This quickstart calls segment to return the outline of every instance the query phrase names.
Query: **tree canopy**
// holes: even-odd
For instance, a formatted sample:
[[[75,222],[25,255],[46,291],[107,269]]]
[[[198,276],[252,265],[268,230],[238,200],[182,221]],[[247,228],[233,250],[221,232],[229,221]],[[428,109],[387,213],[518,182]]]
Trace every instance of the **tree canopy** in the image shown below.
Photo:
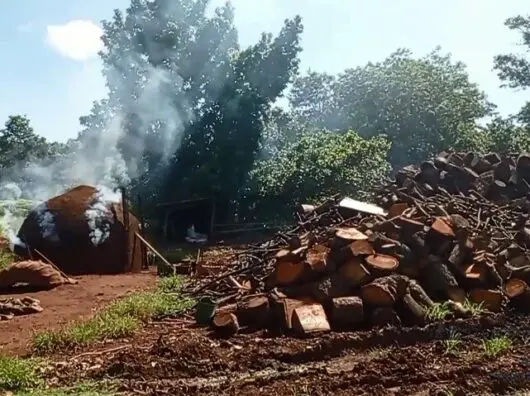
[[[129,186],[134,192],[142,195],[148,213],[156,202],[214,195],[222,201],[240,209],[245,206],[264,209],[265,217],[280,214],[278,204],[288,208],[303,201],[319,200],[336,192],[362,198],[392,168],[423,161],[439,151],[450,149],[484,152],[530,151],[530,103],[514,117],[501,117],[481,89],[471,79],[465,66],[438,48],[424,56],[416,56],[406,49],[398,49],[383,60],[350,67],[337,74],[298,71],[303,25],[299,15],[286,20],[277,34],[264,33],[254,44],[242,48],[234,21],[236,11],[229,2],[211,12],[208,0],[131,0],[128,9],[115,11],[111,19],[103,22],[103,49],[100,54],[109,95],[95,102],[89,114],[79,118],[82,128],[78,137],[65,145],[48,142],[33,131],[28,118],[20,115],[10,116],[0,134],[0,182],[17,173],[26,185],[46,182],[64,186],[79,182],[105,182]],[[527,90],[530,86],[530,16],[516,16],[506,21],[506,26],[520,35],[523,54],[500,54],[492,60],[503,87]],[[288,107],[277,104],[289,87]],[[53,176],[43,177],[43,169]]]
[[[297,71],[302,23],[299,17],[287,20],[277,37],[264,33],[257,43],[247,48],[240,47],[234,21],[234,10],[229,3],[216,9],[212,16],[206,16],[207,0],[150,1],[133,0],[125,13],[116,10],[112,20],[104,22],[103,40],[105,47],[102,56],[109,93],[108,100],[94,104],[93,113],[81,120],[87,131],[106,129],[103,133],[116,133],[109,129],[109,124],[119,129],[117,140],[129,168],[141,169],[140,186],[151,191],[158,191],[157,198],[166,197],[219,194],[228,199],[235,199],[249,172],[259,151],[265,119],[273,103],[282,93]]]

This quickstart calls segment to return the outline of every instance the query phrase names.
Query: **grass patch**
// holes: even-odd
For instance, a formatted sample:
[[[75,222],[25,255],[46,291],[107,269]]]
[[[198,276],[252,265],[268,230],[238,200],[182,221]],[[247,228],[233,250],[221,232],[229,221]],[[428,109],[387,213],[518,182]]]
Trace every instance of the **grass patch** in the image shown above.
[[[461,336],[458,332],[452,331],[449,334],[449,338],[443,341],[443,344],[445,349],[444,354],[451,354],[453,355],[457,353],[462,343]]]
[[[486,311],[482,302],[480,303],[476,303],[468,299],[466,299],[463,304],[464,309],[468,311],[473,315],[471,316],[479,316],[483,314]]]
[[[87,344],[91,342],[109,339],[117,339],[130,336],[140,327],[143,322],[165,316],[174,315],[192,306],[194,301],[179,294],[180,288],[183,282],[182,278],[174,276],[161,279],[156,290],[152,291],[136,293],[114,302],[99,312],[93,317],[86,321],[75,323],[59,330],[44,331],[36,334],[33,339],[33,349],[38,354],[43,354]]]
[[[0,390],[17,391],[23,389],[33,388],[43,384],[39,372],[39,365],[42,361],[35,359],[25,359],[14,357],[0,356]]]
[[[67,387],[53,388],[44,389],[43,387],[38,388],[26,389],[15,393],[15,396],[68,396],[72,395],[79,396],[114,396],[118,394],[115,389],[115,385],[108,382],[86,382]]]
[[[513,342],[509,337],[505,336],[500,336],[502,337],[497,337],[486,340],[483,340],[483,344],[484,352],[488,357],[497,357],[512,348]]]
[[[15,257],[13,253],[4,249],[0,249],[0,270],[5,268],[9,265],[14,262]]]
[[[441,320],[445,318],[452,313],[451,309],[450,308],[449,302],[444,302],[440,303],[436,303],[431,307],[427,310],[426,317],[430,320],[434,321],[437,320]]]

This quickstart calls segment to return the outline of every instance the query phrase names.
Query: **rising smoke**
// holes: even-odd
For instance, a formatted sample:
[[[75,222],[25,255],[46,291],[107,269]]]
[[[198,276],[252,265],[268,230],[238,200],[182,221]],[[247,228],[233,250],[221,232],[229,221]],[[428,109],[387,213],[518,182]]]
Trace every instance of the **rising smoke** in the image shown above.
[[[191,113],[182,109],[191,109],[184,87],[183,79],[176,70],[151,66],[144,54],[130,53],[126,56],[122,56],[116,65],[103,70],[109,87],[119,86],[126,92],[121,92],[119,106],[111,97],[102,103],[106,113],[104,125],[94,130],[86,130],[74,141],[68,143],[68,153],[58,157],[50,163],[35,162],[22,166],[17,166],[4,174],[1,190],[13,200],[30,197],[38,203],[36,207],[43,237],[57,240],[53,215],[43,202],[77,185],[84,184],[95,186],[98,190],[97,197],[85,214],[91,230],[91,239],[94,244],[102,243],[108,236],[110,225],[102,219],[108,218],[107,204],[120,201],[114,192],[118,187],[128,185],[131,180],[145,173],[144,158],[146,151],[158,154],[162,161],[167,160],[173,155],[180,144],[184,129],[192,118]],[[4,235],[14,244],[20,243],[16,236],[20,224],[13,221],[13,213],[7,210],[1,221]],[[136,70],[137,80],[125,85],[122,74],[123,69]],[[137,133],[132,133],[127,124],[133,117]],[[142,25],[147,24],[146,19],[138,15],[137,22]],[[152,26],[142,26],[147,30],[157,29]],[[175,102],[175,97],[179,97],[179,106]]]

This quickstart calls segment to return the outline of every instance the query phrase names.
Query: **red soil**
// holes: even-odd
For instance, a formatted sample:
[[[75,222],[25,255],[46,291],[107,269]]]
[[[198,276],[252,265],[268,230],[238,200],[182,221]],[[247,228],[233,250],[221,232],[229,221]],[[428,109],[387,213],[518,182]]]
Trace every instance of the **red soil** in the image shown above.
[[[80,282],[76,285],[65,285],[49,291],[15,294],[9,294],[10,297],[30,296],[39,299],[44,309],[41,313],[15,317],[11,321],[0,321],[0,355],[25,354],[29,352],[31,340],[34,332],[59,328],[70,322],[91,316],[96,310],[116,299],[130,292],[145,289],[156,285],[156,275],[152,273],[131,273],[116,275],[92,275],[76,277]]]

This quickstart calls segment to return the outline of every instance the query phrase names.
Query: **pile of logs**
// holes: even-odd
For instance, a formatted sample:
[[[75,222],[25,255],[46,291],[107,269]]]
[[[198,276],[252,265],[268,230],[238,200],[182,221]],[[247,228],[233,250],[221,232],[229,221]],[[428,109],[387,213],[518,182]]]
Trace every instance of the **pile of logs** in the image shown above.
[[[288,232],[279,234],[267,243],[249,247],[221,272],[189,285],[191,294],[216,298],[218,306],[211,320],[212,327],[221,334],[231,335],[243,328],[270,328],[305,335],[335,329],[354,329],[372,326],[397,325],[423,325],[432,319],[431,311],[443,305],[449,315],[460,317],[470,316],[478,305],[483,310],[498,312],[509,306],[530,311],[530,156],[526,154],[501,157],[497,154],[479,155],[472,153],[442,153],[433,160],[417,166],[408,166],[397,172],[395,179],[375,192],[374,199],[378,206],[346,198],[334,197],[320,206],[303,205],[298,214],[299,224]]]

